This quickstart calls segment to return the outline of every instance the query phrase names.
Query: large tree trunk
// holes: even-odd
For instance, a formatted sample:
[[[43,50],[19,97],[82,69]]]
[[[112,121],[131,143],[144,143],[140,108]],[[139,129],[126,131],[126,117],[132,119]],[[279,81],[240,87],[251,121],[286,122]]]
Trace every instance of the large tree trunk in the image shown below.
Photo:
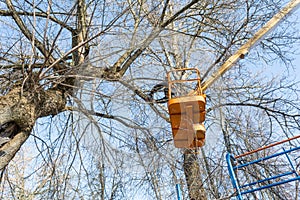
[[[18,87],[14,87],[7,95],[0,97],[0,140],[2,140],[0,147],[0,170],[3,170],[7,165],[13,158],[22,145],[28,138],[36,121],[40,117],[42,117],[50,115],[54,115],[64,110],[66,102],[63,93],[57,90],[49,90],[45,91],[41,89],[40,91],[31,91],[33,90],[24,91],[24,88]]]
[[[44,90],[39,84],[40,77],[44,77],[40,74],[35,75],[33,72],[29,72],[26,78],[23,79],[23,83],[18,85],[11,89],[9,93],[4,96],[0,97],[0,170],[4,169],[13,158],[22,145],[28,138],[37,119],[44,116],[55,115],[63,111],[64,111],[66,102],[66,93],[71,93],[76,80],[73,77],[62,79],[62,84],[52,89]],[[72,33],[73,38],[72,43],[74,64],[77,68],[84,63],[89,52],[89,48],[88,43],[81,45],[87,38],[87,25],[85,0],[79,0],[77,6],[77,12],[78,16],[77,26]],[[11,1],[7,0],[7,5],[13,14],[12,16],[15,21],[22,32],[28,39],[32,39],[32,34],[26,27],[17,13]],[[49,61],[50,64],[56,60],[46,50],[41,42],[35,39],[35,45]],[[54,65],[54,70],[58,70],[58,74],[64,73],[71,66],[62,66],[63,68],[56,69]]]
[[[198,158],[194,151],[189,149],[186,149],[184,153],[184,161],[183,166],[187,184],[189,196],[190,200],[206,200],[207,196],[203,187],[203,185],[201,175],[201,171],[200,166],[198,162]]]

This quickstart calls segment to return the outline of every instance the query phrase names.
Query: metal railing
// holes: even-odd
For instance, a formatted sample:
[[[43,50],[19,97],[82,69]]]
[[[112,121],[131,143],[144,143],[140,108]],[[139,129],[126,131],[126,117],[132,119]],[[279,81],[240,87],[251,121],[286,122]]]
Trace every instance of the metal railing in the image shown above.
[[[283,148],[280,152],[275,153],[260,158],[245,162],[241,158],[272,147],[291,141],[300,137],[300,135],[278,142],[253,150],[237,156],[233,156],[233,155],[227,152],[226,159],[230,178],[238,200],[243,200],[242,195],[265,189],[287,183],[300,180],[300,176],[293,164],[290,158],[289,154],[298,150],[300,150],[300,146],[292,148],[287,149]],[[252,165],[258,165],[262,162],[274,158],[278,157],[280,156],[285,156],[288,162],[289,167],[287,168],[290,170],[283,172],[278,172],[277,174],[273,174],[266,178],[245,183],[240,185],[238,175],[239,175],[238,170],[244,170],[248,167]]]

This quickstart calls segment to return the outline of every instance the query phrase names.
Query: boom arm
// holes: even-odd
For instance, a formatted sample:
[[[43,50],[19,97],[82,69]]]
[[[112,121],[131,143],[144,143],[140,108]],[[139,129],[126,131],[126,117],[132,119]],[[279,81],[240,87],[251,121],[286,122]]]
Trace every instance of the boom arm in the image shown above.
[[[244,44],[241,48],[237,50],[235,54],[234,54],[215,72],[204,82],[202,86],[202,90],[204,91],[209,87],[221,76],[228,70],[241,58],[249,52],[250,48],[254,46],[258,41],[272,29],[287,15],[297,8],[300,4],[300,0],[292,0],[278,13],[269,20],[261,29],[256,32],[252,38],[248,40],[248,42]]]

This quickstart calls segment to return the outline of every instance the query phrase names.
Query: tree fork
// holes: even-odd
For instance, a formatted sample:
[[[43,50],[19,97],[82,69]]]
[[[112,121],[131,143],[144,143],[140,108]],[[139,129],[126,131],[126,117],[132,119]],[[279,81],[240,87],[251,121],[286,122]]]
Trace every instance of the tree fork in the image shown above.
[[[28,138],[37,119],[43,117],[51,115],[55,115],[63,111],[66,103],[66,99],[64,95],[61,91],[57,90],[37,91],[33,93],[29,90],[30,91],[22,91],[22,87],[16,87],[10,91],[7,95],[0,97],[0,125],[8,123],[13,123],[19,128],[18,132],[13,134],[8,142],[3,144],[0,148],[0,170],[3,170],[13,158],[18,151],[22,145]]]

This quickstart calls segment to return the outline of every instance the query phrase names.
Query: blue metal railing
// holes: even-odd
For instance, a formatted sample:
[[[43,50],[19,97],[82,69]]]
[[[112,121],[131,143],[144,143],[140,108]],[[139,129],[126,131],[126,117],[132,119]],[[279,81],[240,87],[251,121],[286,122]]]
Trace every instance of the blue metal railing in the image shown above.
[[[237,193],[237,196],[238,200],[242,200],[242,196],[240,190],[240,188],[237,181],[233,165],[234,164],[232,163],[236,161],[234,157],[234,156],[229,153],[227,153],[226,157],[229,173],[231,181],[236,193]]]
[[[226,155],[226,159],[228,167],[229,175],[238,200],[243,200],[243,199],[242,195],[269,188],[272,187],[290,182],[300,180],[300,177],[295,169],[289,156],[288,157],[288,153],[295,151],[300,149],[300,147],[295,147],[297,148],[292,148],[288,150],[283,149],[283,151],[278,153],[261,158],[245,163],[238,165],[238,161],[233,155],[229,153]],[[279,174],[274,175],[267,178],[242,185],[239,185],[238,181],[237,172],[239,170],[242,168],[245,168],[250,165],[256,164],[262,161],[277,157],[282,155],[286,156],[290,166],[292,170]],[[255,188],[250,188],[248,187],[253,186],[261,184],[261,183],[266,184],[262,186],[258,186]],[[281,178],[281,180],[277,181],[274,180],[279,178]],[[269,181],[271,181],[271,183],[265,183]],[[293,175],[296,175],[292,177],[289,177]],[[235,157],[239,157],[241,156],[237,156]]]
[[[181,200],[181,191],[180,184],[176,184],[176,188],[177,200]]]
[[[281,152],[268,156],[255,160],[252,161],[241,165],[234,167],[237,168],[242,168],[247,166],[253,164],[263,161],[279,156],[285,154],[286,156],[288,152],[289,153],[293,151],[295,151],[299,149],[300,149],[300,146],[298,147],[287,150],[285,150]]]
[[[287,172],[282,174],[276,175],[269,178],[268,178],[254,182],[240,186],[240,188],[250,187],[251,186],[262,183],[266,181],[269,181],[274,179],[279,178],[286,176],[291,175],[295,172],[292,171],[291,172]]]

